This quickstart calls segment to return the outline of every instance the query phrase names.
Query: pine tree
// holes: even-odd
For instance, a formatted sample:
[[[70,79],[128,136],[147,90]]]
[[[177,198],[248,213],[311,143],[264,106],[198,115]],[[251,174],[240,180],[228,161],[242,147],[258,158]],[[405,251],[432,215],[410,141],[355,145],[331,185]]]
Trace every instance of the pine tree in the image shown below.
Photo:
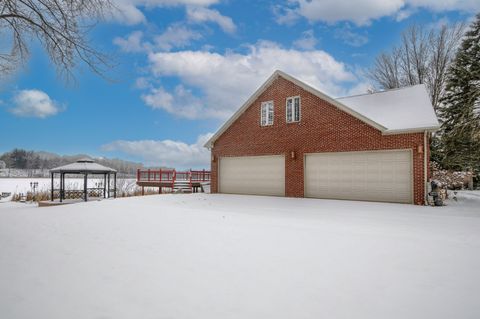
[[[480,172],[480,12],[466,33],[454,61],[449,69],[444,98],[441,100],[440,115],[442,122],[441,137],[442,163],[445,168],[462,170],[471,169]]]

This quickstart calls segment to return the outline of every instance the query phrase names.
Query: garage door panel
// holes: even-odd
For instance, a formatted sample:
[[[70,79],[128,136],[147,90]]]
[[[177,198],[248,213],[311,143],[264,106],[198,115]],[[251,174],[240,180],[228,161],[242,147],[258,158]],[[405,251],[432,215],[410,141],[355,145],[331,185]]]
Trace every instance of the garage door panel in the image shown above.
[[[246,157],[224,157],[220,158],[219,175],[219,190],[221,193],[244,194],[285,196],[285,160],[284,156],[248,156]]]
[[[305,156],[305,197],[379,201],[411,203],[412,199],[412,165],[411,152],[407,149],[397,151],[325,153],[309,154]]]

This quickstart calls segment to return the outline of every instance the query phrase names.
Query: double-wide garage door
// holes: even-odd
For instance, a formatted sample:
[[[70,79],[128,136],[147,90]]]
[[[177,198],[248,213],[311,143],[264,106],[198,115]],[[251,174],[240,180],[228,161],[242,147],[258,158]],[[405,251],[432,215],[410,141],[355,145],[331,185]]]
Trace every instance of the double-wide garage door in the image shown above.
[[[305,156],[305,197],[341,199],[412,203],[412,156],[410,150],[392,151],[349,152],[333,153],[323,153],[309,154]]]
[[[219,192],[223,193],[240,194],[268,195],[285,196],[285,159],[283,155],[281,156],[264,156],[230,157],[224,157],[220,158],[219,169]]]
[[[407,203],[412,203],[413,176],[412,171],[412,153],[408,150],[389,151],[318,153],[305,155],[304,172],[304,197],[377,201]],[[285,196],[285,156],[276,156],[221,157],[219,164],[219,192],[224,193]]]

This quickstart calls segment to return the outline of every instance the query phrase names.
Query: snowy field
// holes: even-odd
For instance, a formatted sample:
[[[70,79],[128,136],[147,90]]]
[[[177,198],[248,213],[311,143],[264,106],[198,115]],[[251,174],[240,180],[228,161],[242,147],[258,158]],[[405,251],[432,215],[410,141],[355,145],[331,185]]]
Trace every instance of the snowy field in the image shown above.
[[[370,318],[433,318],[480,318],[480,192],[464,192],[459,195],[459,201],[440,208],[393,204],[304,199],[204,194],[184,195],[157,195],[83,203],[58,207],[37,208],[30,205],[11,203],[0,203],[0,319],[46,318],[113,318],[223,318]]]

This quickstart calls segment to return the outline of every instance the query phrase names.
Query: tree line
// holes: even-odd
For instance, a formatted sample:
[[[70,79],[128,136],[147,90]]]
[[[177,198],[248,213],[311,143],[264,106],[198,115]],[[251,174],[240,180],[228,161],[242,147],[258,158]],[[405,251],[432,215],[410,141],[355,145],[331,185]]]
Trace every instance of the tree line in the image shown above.
[[[1,155],[0,156],[0,161],[4,161],[6,168],[17,169],[49,169],[74,162],[81,158],[89,157],[90,156],[79,154],[80,155],[63,156],[51,153],[31,151],[20,149],[14,149]],[[137,168],[143,167],[143,164],[118,159],[100,158],[94,158],[95,162],[115,169],[120,173],[131,175],[137,174],[136,173]]]
[[[471,25],[467,27],[462,23],[428,29],[418,25],[412,25],[403,32],[399,43],[390,50],[377,56],[372,67],[368,70],[367,75],[375,84],[377,90],[390,89],[419,84],[424,84],[429,92],[432,104],[441,124],[440,130],[432,135],[430,139],[432,152],[432,159],[446,169],[459,170],[472,170],[480,173],[480,14],[477,14]]]

